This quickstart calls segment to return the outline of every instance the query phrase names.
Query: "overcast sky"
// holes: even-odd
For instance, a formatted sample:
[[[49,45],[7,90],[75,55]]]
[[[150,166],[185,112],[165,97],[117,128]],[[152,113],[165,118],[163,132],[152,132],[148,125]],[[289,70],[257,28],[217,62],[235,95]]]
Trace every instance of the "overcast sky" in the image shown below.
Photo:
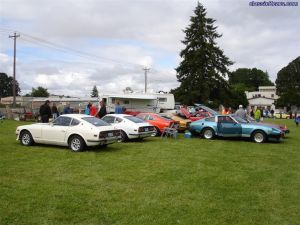
[[[198,2],[190,0],[43,0],[0,0],[0,71],[12,75],[13,55],[13,40],[7,37],[15,31],[21,32],[21,36],[17,40],[17,77],[23,94],[30,92],[32,87],[42,86],[47,88],[52,94],[62,94],[74,96],[89,96],[93,86],[96,85],[101,93],[120,92],[128,86],[137,91],[142,91],[144,87],[144,73],[143,69],[145,65],[151,68],[148,74],[148,87],[150,91],[169,90],[178,86],[175,69],[180,62],[179,51],[184,48],[180,41],[184,39],[183,29],[189,25],[189,19]],[[277,73],[281,68],[300,55],[300,6],[292,7],[257,7],[249,6],[250,0],[202,0],[201,2],[207,10],[207,16],[216,19],[217,31],[224,35],[218,40],[218,44],[235,64],[229,69],[233,70],[242,67],[252,68],[256,67],[264,71],[268,71],[272,82],[276,79]]]

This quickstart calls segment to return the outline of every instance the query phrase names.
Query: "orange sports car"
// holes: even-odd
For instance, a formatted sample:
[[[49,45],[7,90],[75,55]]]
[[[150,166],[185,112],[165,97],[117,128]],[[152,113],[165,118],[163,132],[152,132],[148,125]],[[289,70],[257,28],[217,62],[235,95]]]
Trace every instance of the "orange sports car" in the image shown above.
[[[146,121],[155,127],[156,131],[156,136],[160,135],[163,131],[165,128],[170,127],[174,125],[175,121],[169,118],[161,116],[155,113],[140,113],[136,116]]]

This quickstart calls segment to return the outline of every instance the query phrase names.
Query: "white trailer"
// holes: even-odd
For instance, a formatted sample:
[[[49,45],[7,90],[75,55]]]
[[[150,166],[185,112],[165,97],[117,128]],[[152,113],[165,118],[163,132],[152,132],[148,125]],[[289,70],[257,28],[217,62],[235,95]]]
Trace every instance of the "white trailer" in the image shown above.
[[[107,107],[107,111],[111,113],[115,112],[115,107],[118,101],[122,107],[126,108],[126,112],[154,112],[158,113],[162,111],[170,109],[174,109],[175,103],[173,94],[161,94],[157,93],[153,94],[139,94],[134,93],[130,94],[104,94],[99,96],[99,99],[101,99],[105,102]]]

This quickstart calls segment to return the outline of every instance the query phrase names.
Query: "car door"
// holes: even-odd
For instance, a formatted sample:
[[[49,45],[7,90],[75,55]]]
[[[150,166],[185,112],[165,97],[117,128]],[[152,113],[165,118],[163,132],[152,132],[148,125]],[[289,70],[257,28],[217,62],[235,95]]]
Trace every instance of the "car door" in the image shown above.
[[[64,116],[59,116],[54,122],[49,124],[49,126],[46,126],[42,128],[42,139],[44,143],[57,144],[61,144],[65,142],[65,140],[66,134],[69,128],[72,118]]]
[[[241,124],[237,123],[234,119],[229,116],[218,116],[217,128],[218,134],[219,136],[230,137],[240,137],[242,134],[242,129]]]

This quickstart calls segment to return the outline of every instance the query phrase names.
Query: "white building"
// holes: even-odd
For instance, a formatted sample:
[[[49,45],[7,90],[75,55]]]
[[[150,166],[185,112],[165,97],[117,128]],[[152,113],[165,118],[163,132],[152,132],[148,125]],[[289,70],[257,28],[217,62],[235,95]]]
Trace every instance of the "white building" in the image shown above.
[[[250,92],[246,91],[245,93],[249,103],[249,106],[253,106],[266,107],[270,108],[275,109],[275,107],[274,103],[277,98],[278,100],[278,95],[276,95],[276,87],[274,86],[259,86],[258,91]]]

